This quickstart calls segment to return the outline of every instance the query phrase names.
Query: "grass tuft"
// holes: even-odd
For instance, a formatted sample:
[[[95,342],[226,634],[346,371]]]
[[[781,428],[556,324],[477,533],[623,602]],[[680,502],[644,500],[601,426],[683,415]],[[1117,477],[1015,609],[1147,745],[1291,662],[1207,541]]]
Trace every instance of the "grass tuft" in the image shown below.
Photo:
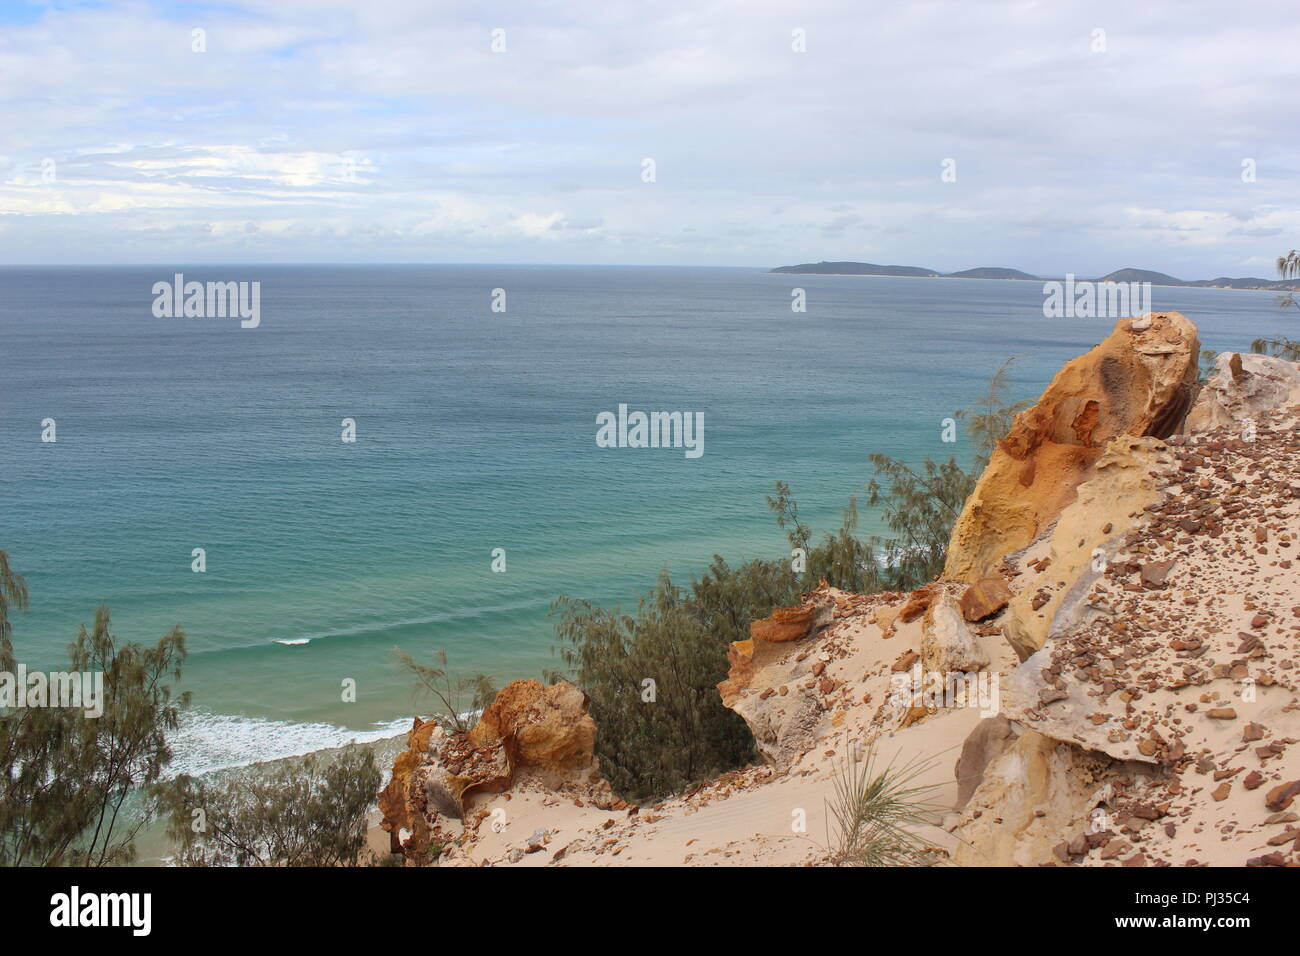
[[[862,755],[858,746],[850,745],[836,773],[833,798],[828,802],[829,819],[834,821],[836,833],[831,845],[831,863],[838,866],[929,866],[935,862],[938,845],[918,833],[917,829],[936,824],[941,807],[924,799],[938,784],[916,784],[917,778],[933,766],[933,761],[910,761],[897,768],[892,762],[878,772],[874,745]]]

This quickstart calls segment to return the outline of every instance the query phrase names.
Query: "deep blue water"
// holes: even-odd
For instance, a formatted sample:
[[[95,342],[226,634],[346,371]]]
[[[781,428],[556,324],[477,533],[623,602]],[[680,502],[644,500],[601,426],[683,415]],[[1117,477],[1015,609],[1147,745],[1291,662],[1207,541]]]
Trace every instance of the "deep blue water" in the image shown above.
[[[19,657],[33,667],[51,667],[100,601],[110,603],[120,639],[152,641],[178,622],[189,634],[187,679],[200,715],[180,747],[188,768],[317,748],[363,732],[377,734],[418,710],[392,649],[427,659],[442,646],[456,668],[512,680],[554,664],[548,606],[560,593],[631,606],[664,567],[686,579],[718,553],[733,561],[788,554],[763,499],[778,479],[791,483],[804,516],[820,531],[834,528],[847,499],[870,477],[867,454],[966,458],[967,446],[941,443],[941,420],[972,400],[1005,357],[1019,354],[1013,398],[1036,396],[1062,362],[1101,341],[1114,320],[1043,319],[1041,283],[773,275],[749,269],[495,266],[305,267],[0,268],[0,545],[30,584],[31,609],[13,621]],[[1209,347],[1245,349],[1251,338],[1295,326],[1269,293],[1156,288],[1154,306],[1187,313]],[[151,286],[178,271],[188,280],[261,281],[261,326],[243,330],[236,319],[155,319]],[[704,412],[705,454],[692,461],[679,449],[601,449],[595,445],[596,415],[624,403],[633,409]],[[790,290],[807,289],[808,312],[791,312]],[[340,441],[343,418],[357,420],[358,441]],[[492,289],[506,289],[507,312],[491,311]],[[195,547],[207,549],[206,573],[190,570]],[[57,443],[39,440],[46,417],[57,422]],[[494,548],[506,549],[507,572],[491,572]],[[357,681],[357,702],[341,701],[346,678]]]

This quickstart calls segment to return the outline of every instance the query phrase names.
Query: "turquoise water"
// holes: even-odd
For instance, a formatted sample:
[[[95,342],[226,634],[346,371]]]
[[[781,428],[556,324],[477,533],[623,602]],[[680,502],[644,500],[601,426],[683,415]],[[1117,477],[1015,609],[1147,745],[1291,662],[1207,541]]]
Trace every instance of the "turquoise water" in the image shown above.
[[[968,451],[940,441],[942,419],[974,398],[1004,357],[1019,354],[1014,397],[1036,396],[1062,362],[1105,337],[1111,320],[1044,320],[1041,283],[772,275],[756,269],[486,266],[406,267],[168,267],[0,269],[0,545],[29,583],[32,609],[14,620],[18,655],[32,667],[51,667],[100,601],[110,603],[120,639],[152,641],[178,622],[190,636],[186,681],[196,709],[177,745],[184,769],[206,769],[389,734],[420,709],[393,654],[396,646],[422,659],[445,647],[455,667],[512,680],[554,665],[548,604],[561,593],[629,606],[665,566],[684,579],[719,553],[733,561],[788,553],[763,501],[777,479],[791,482],[803,514],[820,532],[837,526],[841,508],[870,475],[867,454],[879,451],[912,460]],[[1234,348],[1295,325],[1268,293],[1156,288],[1154,306],[1189,314],[1211,348]],[[151,287],[179,270],[191,281],[261,281],[261,326],[243,330],[236,319],[155,319]],[[705,455],[692,461],[679,449],[597,448],[595,416],[622,403],[633,409],[704,412]],[[807,289],[808,312],[791,312],[790,289]],[[342,418],[357,420],[357,442],[340,441]],[[56,419],[57,443],[39,441],[44,418]],[[195,547],[206,548],[207,572],[190,570]],[[506,290],[507,312],[491,311],[492,289]],[[506,573],[491,571],[495,548],[506,549]],[[356,681],[357,701],[342,701],[343,680]]]

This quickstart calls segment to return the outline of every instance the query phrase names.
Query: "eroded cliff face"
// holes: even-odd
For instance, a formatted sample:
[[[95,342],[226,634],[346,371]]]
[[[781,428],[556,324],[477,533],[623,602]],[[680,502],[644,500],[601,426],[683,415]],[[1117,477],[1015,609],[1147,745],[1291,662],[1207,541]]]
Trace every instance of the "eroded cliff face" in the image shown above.
[[[1066,367],[999,449],[956,526],[946,576],[906,597],[870,597],[880,632],[859,635],[866,642],[915,633],[891,669],[992,671],[998,680],[996,713],[966,724],[949,709],[890,697],[860,737],[923,758],[908,733],[930,725],[948,747],[962,743],[953,773],[950,858],[962,865],[1300,865],[1300,746],[1300,440],[1300,367],[1273,357],[1222,355],[1217,373],[1197,396],[1189,387],[1198,349],[1194,328],[1182,317],[1171,314],[1121,322],[1104,344]],[[729,701],[752,726],[770,732],[780,700],[765,690],[785,675],[774,665],[765,670],[739,669],[749,696]],[[828,739],[823,726],[788,742],[807,754]],[[987,663],[969,652],[971,637],[991,643]]]
[[[806,639],[821,632],[836,617],[836,599],[823,582],[817,591],[811,592],[799,606],[777,610],[769,617],[750,624],[751,639],[733,643],[728,650],[729,677],[717,686],[724,706],[736,711],[750,725],[760,756],[782,770],[811,745],[836,683],[825,671],[827,662],[809,653]],[[772,696],[780,699],[767,704]]]
[[[871,745],[886,762],[920,761],[918,784],[934,784],[930,800],[947,810],[925,833],[937,859],[965,865],[1300,865],[1300,488],[1300,366],[1269,357],[1221,355],[1217,374],[1197,396],[1190,386],[1198,351],[1195,329],[1171,312],[1122,322],[1102,345],[1066,366],[999,448],[956,526],[947,574],[912,593],[848,594],[820,584],[798,603],[751,625],[749,639],[732,644],[719,696],[752,730],[763,761],[650,807],[627,806],[608,793],[590,752],[595,732],[574,687],[512,684],[471,733],[454,739],[418,720],[382,799],[385,824],[409,859],[426,861],[429,846],[442,846],[441,865],[804,865],[830,862],[834,823],[825,809],[847,757]]]

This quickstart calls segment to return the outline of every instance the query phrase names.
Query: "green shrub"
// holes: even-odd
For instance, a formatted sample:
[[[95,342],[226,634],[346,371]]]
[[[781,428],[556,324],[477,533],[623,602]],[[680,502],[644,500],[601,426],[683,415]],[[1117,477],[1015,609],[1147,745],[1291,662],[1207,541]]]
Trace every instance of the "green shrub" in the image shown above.
[[[686,593],[663,574],[654,590],[643,598],[635,616],[593,606],[589,602],[561,596],[553,606],[560,653],[574,682],[588,695],[588,708],[597,728],[596,746],[604,774],[616,792],[632,800],[645,800],[677,791],[689,784],[753,759],[753,739],[740,717],[722,707],[715,685],[727,677],[726,646],[748,627],[748,617],[769,600],[787,600],[793,580],[769,562],[752,562],[733,571],[717,556],[711,569]]]

